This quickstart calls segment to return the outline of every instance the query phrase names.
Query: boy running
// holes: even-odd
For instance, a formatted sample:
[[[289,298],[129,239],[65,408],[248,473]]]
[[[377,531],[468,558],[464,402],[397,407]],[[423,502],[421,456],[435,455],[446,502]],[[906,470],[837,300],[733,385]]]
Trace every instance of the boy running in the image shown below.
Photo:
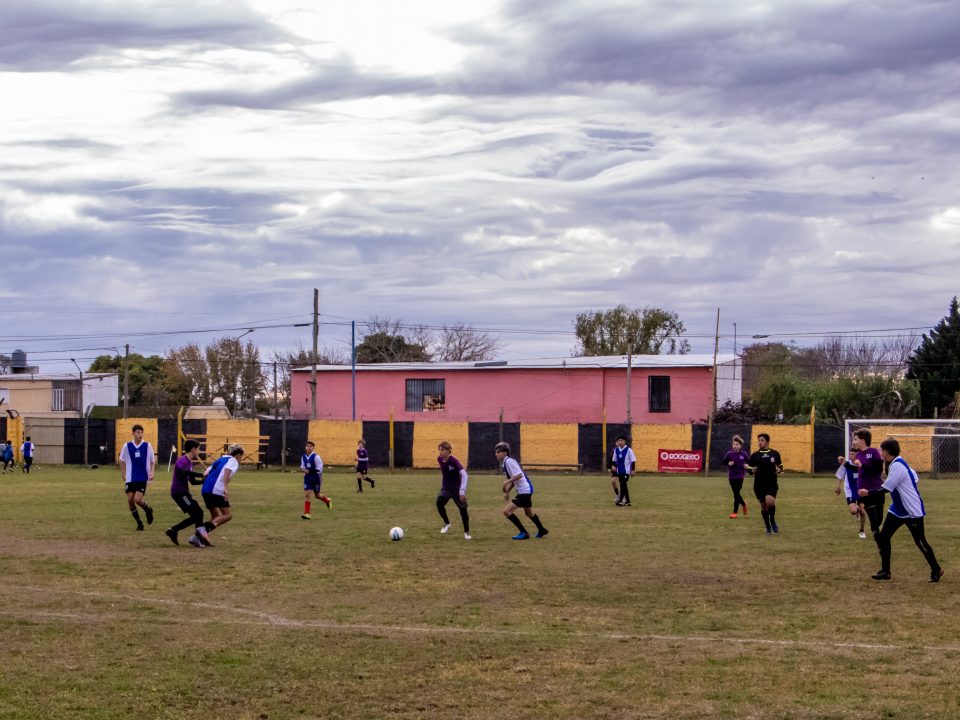
[[[915,472],[900,455],[900,446],[897,440],[891,438],[883,441],[880,447],[881,456],[887,464],[887,477],[880,489],[871,492],[864,488],[859,488],[859,495],[866,498],[874,494],[891,493],[891,504],[882,526],[876,537],[882,564],[882,569],[871,577],[875,580],[890,580],[891,538],[901,526],[906,525],[919,549],[928,563],[931,571],[930,582],[938,583],[944,572],[925,537],[924,524],[925,508],[917,486],[918,478]]]
[[[193,464],[199,460],[199,441],[190,439],[184,442],[184,453],[177,461],[174,466],[170,492],[172,498],[175,503],[188,517],[164,532],[175,545],[179,545],[178,532],[192,525],[196,528],[200,528],[203,524],[203,509],[190,492],[189,485],[202,485],[203,473],[193,472]]]
[[[636,458],[634,453],[627,443],[625,435],[619,435],[616,440],[611,459],[619,482],[620,492],[616,506],[631,506],[628,485],[631,475],[636,470]]]
[[[3,448],[2,460],[3,462],[3,472],[6,473],[8,468],[12,471],[14,464],[14,452],[12,443],[8,438]]]
[[[859,520],[859,539],[865,539],[866,535],[864,529],[866,514],[862,500],[858,494],[858,469],[854,462],[856,451],[851,448],[849,459],[839,455],[837,459],[840,465],[836,473],[838,482],[835,492],[838,496],[845,496],[850,514]]]
[[[529,535],[519,518],[513,513],[519,508],[523,509],[527,517],[531,519],[538,529],[536,537],[541,538],[547,535],[548,531],[542,524],[538,516],[534,511],[532,505],[532,496],[534,489],[529,479],[517,461],[509,457],[510,447],[508,443],[502,442],[495,445],[495,454],[497,459],[502,465],[507,479],[503,486],[504,499],[509,500],[503,511],[504,516],[514,524],[520,532],[511,539],[518,540],[528,539]],[[517,491],[514,497],[511,501],[509,494],[511,487]]]
[[[321,500],[326,506],[328,510],[332,510],[332,500],[320,492],[323,480],[322,476],[323,466],[322,459],[314,450],[315,446],[312,441],[307,441],[305,445],[305,451],[301,459],[301,469],[304,473],[304,512],[300,518],[307,520],[311,519],[310,511],[311,507],[310,495],[311,491],[315,498]]]
[[[31,469],[35,452],[35,444],[31,442],[31,437],[27,436],[21,447],[21,451],[23,460],[22,467],[21,466],[22,472],[29,474]]]
[[[375,488],[375,482],[372,477],[367,477],[369,458],[369,454],[366,448],[365,440],[361,438],[358,442],[358,448],[356,452],[357,459],[356,466],[358,493],[363,493],[363,488],[362,484],[365,479],[369,483],[371,488]]]
[[[759,449],[750,456],[749,463],[747,470],[754,475],[754,493],[761,506],[761,515],[765,524],[765,534],[779,534],[779,528],[775,520],[776,504],[776,498],[778,491],[778,477],[783,471],[782,460],[779,453],[769,447],[770,437],[767,433],[761,433],[757,436]]]
[[[195,547],[212,547],[213,545],[209,540],[209,533],[232,519],[232,515],[228,492],[228,485],[240,468],[238,459],[244,455],[244,447],[237,445],[228,447],[228,453],[217,460],[205,471],[202,492],[204,503],[211,513],[211,519],[199,527],[187,541]]]
[[[447,503],[452,500],[459,510],[464,530],[464,536],[465,540],[471,540],[470,529],[470,521],[467,506],[466,490],[468,479],[468,474],[458,459],[452,455],[452,445],[449,441],[443,440],[438,445],[438,462],[441,472],[441,487],[436,499],[437,510],[444,524],[440,530],[441,534],[447,534],[451,526],[446,510]]]
[[[723,456],[722,463],[728,466],[728,479],[733,495],[733,512],[727,517],[734,519],[738,517],[738,510],[742,506],[744,515],[748,515],[748,507],[741,493],[746,471],[746,466],[750,458],[747,452],[742,449],[743,443],[743,438],[737,434],[732,438],[731,449]]]
[[[145,501],[144,497],[148,483],[153,481],[157,460],[154,450],[149,442],[143,441],[144,431],[142,425],[137,424],[132,427],[133,440],[124,444],[119,457],[121,475],[125,484],[125,491],[130,511],[137,524],[137,531],[144,531],[137,507],[143,508],[148,524],[153,523],[153,510]]]
[[[883,516],[885,500],[884,494],[878,492],[883,484],[883,478],[884,462],[881,451],[871,447],[872,433],[866,429],[858,429],[853,434],[851,441],[851,447],[856,453],[854,463],[858,469],[857,478],[857,488],[867,490],[867,500],[863,502],[865,512],[869,522],[875,540],[880,529]]]

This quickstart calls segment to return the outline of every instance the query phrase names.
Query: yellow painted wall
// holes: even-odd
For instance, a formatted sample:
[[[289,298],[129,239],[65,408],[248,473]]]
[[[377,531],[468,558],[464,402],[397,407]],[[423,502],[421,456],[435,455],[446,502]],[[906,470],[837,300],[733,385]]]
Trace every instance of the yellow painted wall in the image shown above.
[[[933,426],[915,425],[869,425],[872,436],[872,446],[878,448],[882,441],[890,437],[897,439],[901,448],[901,455],[916,472],[931,472],[933,465]]]
[[[362,438],[362,421],[352,421],[310,420],[308,424],[308,430],[307,439],[315,442],[315,450],[321,458],[325,465],[352,466],[356,463],[357,442]],[[293,448],[296,458],[303,454],[303,448]]]
[[[812,472],[811,463],[811,457],[812,447],[810,437],[810,429],[808,425],[768,425],[754,424],[752,428],[752,436],[749,442],[750,450],[754,452],[758,449],[757,440],[757,435],[764,432],[770,435],[770,447],[779,452],[784,465],[784,470],[802,472]]]
[[[115,462],[119,462],[119,455],[123,445],[127,442],[132,440],[132,429],[133,425],[138,424],[144,428],[144,439],[152,445],[157,456],[158,463],[160,462],[158,444],[158,422],[156,418],[125,418],[127,419],[116,419],[116,433],[114,455]]]
[[[225,445],[241,444],[245,450],[244,463],[255,463],[258,456],[258,452],[260,429],[259,420],[253,419],[207,419],[206,424],[206,440],[207,463],[211,462],[217,458],[223,453]]]
[[[453,445],[453,453],[460,461],[466,467],[468,461],[469,437],[468,423],[424,422],[419,422],[414,424],[413,449],[413,466],[417,468],[429,468],[436,469],[438,453],[437,447],[440,441],[447,440]]]
[[[7,418],[7,431],[5,439],[9,439],[13,446],[15,459],[18,464],[22,462],[23,458],[20,449],[24,440],[23,421],[23,417]]]
[[[0,386],[9,390],[9,400],[3,407],[16,410],[22,415],[28,415],[33,412],[48,413],[52,411],[52,389],[53,385],[51,381],[24,381],[19,380],[5,383],[0,380]]]
[[[692,449],[692,426],[688,424],[634,424],[631,431],[632,441],[631,446],[637,458],[637,472],[658,472],[658,453],[660,449],[679,449],[688,450]],[[608,444],[612,444],[612,438],[608,437]]]
[[[520,459],[523,464],[578,464],[578,449],[579,441],[577,424],[545,424],[523,423],[520,427],[521,446],[520,450],[522,455]]]

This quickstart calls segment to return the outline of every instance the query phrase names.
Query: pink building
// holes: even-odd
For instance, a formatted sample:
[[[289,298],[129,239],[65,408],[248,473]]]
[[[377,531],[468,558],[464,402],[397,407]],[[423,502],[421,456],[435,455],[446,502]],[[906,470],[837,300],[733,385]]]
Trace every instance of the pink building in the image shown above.
[[[565,423],[601,423],[605,409],[608,422],[622,422],[627,418],[628,366],[626,355],[517,361],[357,364],[355,378],[350,366],[317,366],[317,419],[344,420],[386,420],[392,415],[397,421],[497,421],[502,411],[504,422]],[[683,423],[708,417],[713,390],[713,355],[648,355],[633,356],[630,374],[630,413],[633,423]],[[739,363],[733,354],[718,357],[717,403],[741,400],[741,376]],[[310,367],[294,369],[291,374],[291,405],[293,418],[311,417]]]

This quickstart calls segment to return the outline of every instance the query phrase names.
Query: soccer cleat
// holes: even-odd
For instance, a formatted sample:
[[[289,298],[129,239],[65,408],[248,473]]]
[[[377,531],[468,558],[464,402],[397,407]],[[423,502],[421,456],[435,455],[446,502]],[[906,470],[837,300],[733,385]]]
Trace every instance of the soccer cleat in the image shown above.
[[[746,505],[743,505],[742,507],[742,511],[745,517],[746,516],[748,515],[748,509]]]
[[[870,577],[875,580],[890,580],[892,576],[890,572],[885,570],[881,570]]]
[[[774,522],[773,524],[772,522],[772,530],[773,534],[779,534],[779,529],[778,525]]]
[[[446,524],[441,528],[440,533],[443,534],[447,534],[451,526],[450,524]]]
[[[467,540],[472,540],[472,536],[468,533],[464,533],[464,539]]]
[[[188,540],[188,543],[192,546],[199,548],[203,548],[204,546],[203,542],[197,534],[192,534]]]
[[[738,514],[736,512],[729,514],[728,518],[732,519],[736,519],[738,516]]]
[[[152,507],[144,505],[144,509],[148,525],[152,524],[154,519],[154,515]]]
[[[358,488],[356,492],[359,493],[363,493],[363,492],[362,488]]]
[[[308,513],[304,513],[301,515],[301,519],[308,520],[312,519],[311,518],[311,515]]]
[[[940,580],[944,573],[943,567],[941,567],[931,573],[930,582],[933,583],[939,583]]]
[[[512,539],[517,540],[522,540],[529,539],[529,535],[526,531],[522,531],[516,535],[512,537]]]
[[[546,536],[549,532],[549,530],[545,528],[541,529],[543,530],[538,531],[535,537],[538,538],[542,538]]]
[[[767,535],[771,535],[772,533],[772,529],[769,527],[768,526],[765,530],[765,534]]]
[[[859,533],[859,539],[866,539],[866,537],[867,537],[865,532],[861,530]]]
[[[168,537],[174,545],[179,545],[178,536],[177,532],[172,528],[167,528],[164,532]]]
[[[375,488],[375,483],[374,479],[370,478],[367,478],[367,479],[370,484],[371,488]]]
[[[145,529],[144,525],[141,523],[140,525],[139,523],[136,529],[138,531],[144,531]]]
[[[328,499],[324,501],[327,509],[332,511],[332,500]]]

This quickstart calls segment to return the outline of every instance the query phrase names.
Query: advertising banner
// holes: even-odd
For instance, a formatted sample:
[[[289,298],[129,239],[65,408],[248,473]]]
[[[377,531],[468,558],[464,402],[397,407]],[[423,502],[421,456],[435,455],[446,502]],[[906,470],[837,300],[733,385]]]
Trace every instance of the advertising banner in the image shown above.
[[[702,471],[703,465],[703,450],[682,450],[662,449],[658,451],[658,472],[694,473]]]

